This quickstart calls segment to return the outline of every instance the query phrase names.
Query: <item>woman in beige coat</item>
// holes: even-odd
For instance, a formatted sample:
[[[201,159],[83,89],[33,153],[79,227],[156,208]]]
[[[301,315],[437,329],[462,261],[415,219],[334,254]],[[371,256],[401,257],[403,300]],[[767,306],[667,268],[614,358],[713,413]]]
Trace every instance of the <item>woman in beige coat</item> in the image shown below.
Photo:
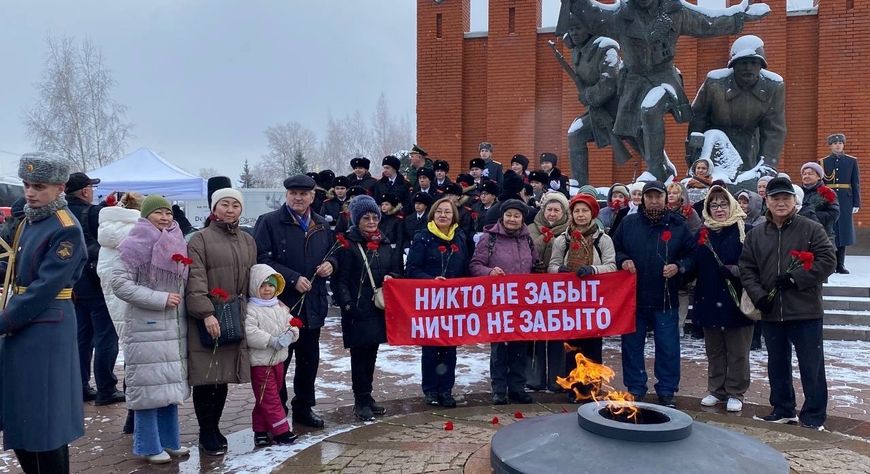
[[[219,431],[219,423],[227,395],[227,383],[248,383],[250,379],[250,368],[247,344],[244,339],[238,343],[217,347],[204,347],[200,339],[199,321],[203,321],[205,328],[213,338],[219,337],[221,329],[214,315],[214,305],[208,294],[218,287],[231,296],[237,296],[242,302],[240,323],[244,326],[245,305],[251,267],[256,263],[256,244],[251,236],[239,229],[238,223],[242,211],[243,197],[239,191],[226,188],[215,191],[212,197],[212,210],[210,225],[192,236],[188,246],[188,254],[192,260],[185,299],[188,315],[189,383],[193,388],[194,407],[199,426],[199,446],[206,455],[221,455],[226,452],[227,440]]]

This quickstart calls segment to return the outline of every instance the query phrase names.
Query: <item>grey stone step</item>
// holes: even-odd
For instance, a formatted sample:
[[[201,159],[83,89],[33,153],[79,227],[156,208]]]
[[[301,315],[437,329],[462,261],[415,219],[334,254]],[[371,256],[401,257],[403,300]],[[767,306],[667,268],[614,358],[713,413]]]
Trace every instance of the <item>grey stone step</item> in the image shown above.
[[[823,295],[826,296],[860,297],[866,297],[870,298],[870,288],[864,287],[848,287],[824,285],[823,290]]]
[[[870,311],[835,310],[826,310],[823,319],[825,325],[845,325],[870,326]]]
[[[841,310],[864,311],[870,311],[870,297],[838,296],[829,296],[825,295],[823,298],[823,308],[826,310]]]
[[[823,339],[828,340],[859,341],[870,341],[870,326],[866,326],[829,325],[825,324],[823,327]]]

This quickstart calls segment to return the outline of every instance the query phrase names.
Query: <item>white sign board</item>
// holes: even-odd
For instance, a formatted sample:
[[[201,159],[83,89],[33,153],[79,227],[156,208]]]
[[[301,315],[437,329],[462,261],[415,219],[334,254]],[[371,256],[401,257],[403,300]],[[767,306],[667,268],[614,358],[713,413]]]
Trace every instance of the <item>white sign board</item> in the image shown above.
[[[285,195],[286,191],[282,188],[266,189],[252,189],[244,188],[239,190],[244,198],[244,203],[240,225],[253,227],[259,216],[277,209],[285,203]],[[192,200],[190,201],[179,201],[179,205],[184,208],[186,216],[194,227],[202,228],[210,212],[207,200]]]

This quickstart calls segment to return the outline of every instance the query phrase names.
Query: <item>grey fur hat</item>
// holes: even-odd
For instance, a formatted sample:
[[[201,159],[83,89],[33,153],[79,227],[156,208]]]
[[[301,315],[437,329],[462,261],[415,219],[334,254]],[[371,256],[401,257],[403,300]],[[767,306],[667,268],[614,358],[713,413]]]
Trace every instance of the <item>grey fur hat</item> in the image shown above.
[[[59,156],[45,152],[32,152],[23,154],[19,162],[18,177],[24,181],[30,183],[57,184],[62,184],[66,183],[69,177],[69,162]]]
[[[359,196],[355,196],[348,205],[348,209],[350,213],[351,221],[352,225],[357,225],[363,216],[368,213],[375,213],[380,219],[381,215],[380,208],[376,202],[371,196],[365,195],[361,195]]]

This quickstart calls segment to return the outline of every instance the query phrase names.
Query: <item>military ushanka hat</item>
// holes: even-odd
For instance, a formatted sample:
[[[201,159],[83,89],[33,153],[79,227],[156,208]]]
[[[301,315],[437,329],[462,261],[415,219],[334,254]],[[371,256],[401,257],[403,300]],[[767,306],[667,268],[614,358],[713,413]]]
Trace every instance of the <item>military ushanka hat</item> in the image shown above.
[[[23,154],[19,162],[18,177],[24,181],[30,183],[55,184],[62,184],[66,183],[69,177],[69,162],[59,156],[45,152],[32,152]]]

